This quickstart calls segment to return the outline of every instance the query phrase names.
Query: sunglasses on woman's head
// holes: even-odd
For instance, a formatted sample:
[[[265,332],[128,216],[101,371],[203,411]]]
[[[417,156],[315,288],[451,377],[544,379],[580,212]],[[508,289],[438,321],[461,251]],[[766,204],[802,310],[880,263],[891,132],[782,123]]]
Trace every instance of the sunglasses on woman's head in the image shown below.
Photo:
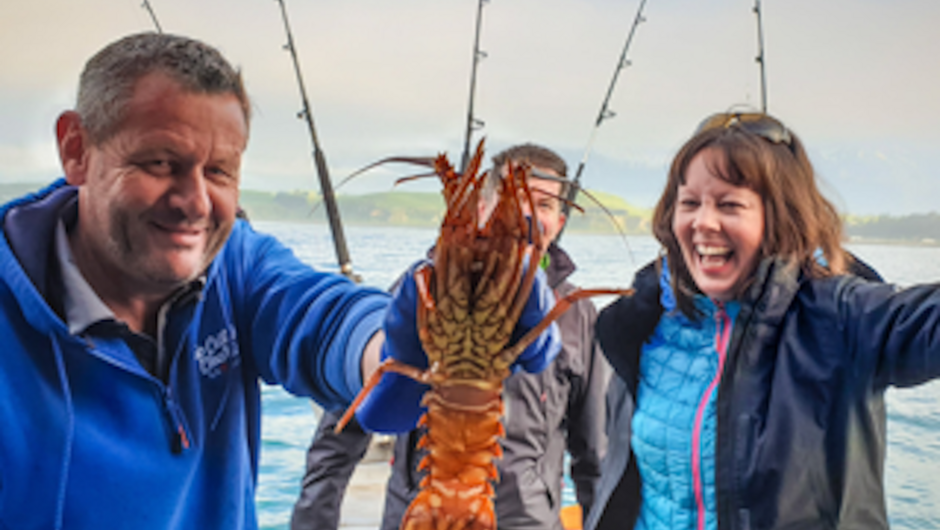
[[[784,144],[792,149],[792,138],[790,132],[781,122],[766,114],[760,113],[753,113],[738,112],[734,113],[718,113],[710,116],[700,123],[695,134],[708,130],[719,128],[723,129],[738,128],[761,137],[775,144]]]

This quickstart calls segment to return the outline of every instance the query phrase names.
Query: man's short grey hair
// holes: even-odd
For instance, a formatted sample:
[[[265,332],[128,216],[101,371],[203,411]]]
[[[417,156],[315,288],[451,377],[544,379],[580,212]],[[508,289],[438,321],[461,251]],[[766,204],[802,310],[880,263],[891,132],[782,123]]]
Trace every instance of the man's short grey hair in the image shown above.
[[[76,109],[92,143],[99,144],[114,135],[120,126],[137,81],[151,73],[162,72],[180,84],[184,90],[199,94],[218,95],[230,94],[235,96],[241,105],[246,124],[250,122],[250,103],[239,71],[228,62],[217,49],[197,40],[174,35],[147,32],[127,36],[108,45],[88,60],[81,74]]]

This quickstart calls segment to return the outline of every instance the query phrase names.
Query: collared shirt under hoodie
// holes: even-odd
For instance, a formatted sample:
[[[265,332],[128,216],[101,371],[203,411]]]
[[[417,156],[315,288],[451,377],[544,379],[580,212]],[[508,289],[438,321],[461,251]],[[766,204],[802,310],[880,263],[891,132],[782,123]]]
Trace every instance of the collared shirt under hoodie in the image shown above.
[[[157,329],[154,337],[132,331],[125,323],[117,319],[113,311],[103,302],[78,269],[70,246],[68,232],[77,219],[77,196],[66,203],[62,210],[62,216],[55,229],[55,258],[61,283],[61,300],[53,304],[60,306],[70,333],[74,335],[108,336],[123,338],[145,370],[165,383],[175,351],[168,351],[165,343],[178,344],[182,330],[192,313],[184,308],[195,301],[205,284],[205,277],[201,276],[176,290],[158,309]],[[167,330],[167,316],[172,308],[177,309],[176,326]]]

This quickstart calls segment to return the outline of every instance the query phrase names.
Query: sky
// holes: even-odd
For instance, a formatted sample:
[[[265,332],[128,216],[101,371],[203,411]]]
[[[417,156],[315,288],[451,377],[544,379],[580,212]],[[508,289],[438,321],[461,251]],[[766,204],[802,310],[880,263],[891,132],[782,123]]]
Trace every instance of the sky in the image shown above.
[[[573,171],[588,152],[582,184],[591,189],[614,193],[639,206],[652,207],[662,189],[669,160],[706,115],[738,106],[761,107],[761,84],[754,0],[647,0],[627,56],[631,65],[621,71],[608,105],[617,115],[595,128],[595,122],[641,1],[637,0],[491,0],[484,4],[479,43],[486,54],[476,70],[475,115],[485,123],[473,140],[485,135],[488,154],[526,140],[559,150]],[[940,212],[940,207],[940,85],[940,3],[935,0],[763,0],[762,5],[768,110],[804,139],[826,192],[841,211],[859,215]],[[370,163],[391,155],[427,156],[445,151],[456,164],[463,151],[478,0],[285,0],[318,135],[334,182]],[[48,182],[60,174],[53,131],[56,115],[74,104],[78,76],[85,60],[104,45],[127,34],[155,29],[140,0],[32,0],[2,2],[0,15],[0,182]],[[242,188],[261,190],[319,189],[305,123],[296,116],[302,105],[277,0],[149,0],[164,31],[196,37],[218,47],[244,74],[254,109],[251,140],[243,163]],[[415,171],[400,164],[365,173],[338,191],[342,193],[389,191],[395,178]],[[431,181],[408,185],[409,192],[437,189]]]

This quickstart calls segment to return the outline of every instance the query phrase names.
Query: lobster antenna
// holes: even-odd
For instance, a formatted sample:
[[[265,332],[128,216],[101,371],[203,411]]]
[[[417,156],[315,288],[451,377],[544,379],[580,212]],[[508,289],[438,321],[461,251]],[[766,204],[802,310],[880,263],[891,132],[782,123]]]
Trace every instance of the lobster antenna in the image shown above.
[[[480,50],[479,44],[481,27],[483,6],[488,0],[479,0],[477,13],[474,46],[470,82],[469,100],[463,150],[460,165],[460,173],[465,171],[470,158],[470,146],[474,130],[481,129],[485,123],[474,116],[474,108],[476,77],[477,68],[479,61],[487,57],[486,52]]]
[[[333,190],[324,155],[319,143],[315,129],[311,110],[301,72],[292,34],[289,23],[284,0],[275,0],[279,3],[288,42],[283,46],[291,55],[302,101],[303,109],[298,113],[298,117],[306,120],[313,147],[313,156],[320,184],[321,193],[328,217],[337,258],[341,273],[356,282],[360,281],[359,276],[354,273],[346,243],[336,199]]]
[[[758,54],[755,59],[760,68],[761,86],[761,110],[765,115],[767,112],[767,99],[766,82],[765,65],[764,44],[762,24],[762,17],[761,4],[760,0],[755,0],[755,4],[753,10],[756,16],[758,35]]]
[[[143,0],[142,7],[147,10],[156,28],[158,33],[162,34],[163,32],[162,28],[153,9],[148,0]]]
[[[584,168],[589,157],[598,130],[604,120],[614,117],[616,113],[609,109],[609,102],[621,71],[632,64],[627,58],[628,51],[638,25],[646,20],[642,13],[646,0],[641,0],[633,23],[630,29],[624,46],[615,69],[590,136],[584,153],[577,169],[568,193],[567,200],[563,205],[563,212],[567,215],[570,211],[569,203],[574,203],[580,188],[580,182]],[[556,240],[561,238],[564,228],[560,231]]]

